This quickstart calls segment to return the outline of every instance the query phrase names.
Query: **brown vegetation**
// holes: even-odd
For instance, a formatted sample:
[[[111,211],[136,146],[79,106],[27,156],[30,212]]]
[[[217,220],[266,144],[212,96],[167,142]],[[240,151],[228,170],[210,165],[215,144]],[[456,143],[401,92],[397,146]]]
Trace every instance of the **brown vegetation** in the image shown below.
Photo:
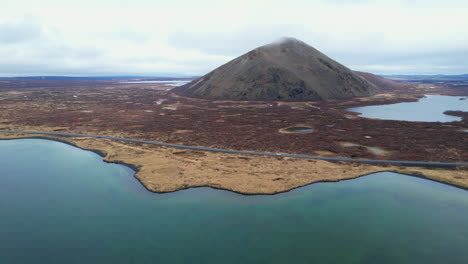
[[[11,80],[10,86],[0,86],[0,130],[34,130],[51,131],[52,126],[59,132],[108,135],[173,143],[230,149],[303,154],[314,155],[317,151],[333,153],[337,156],[361,158],[431,161],[468,161],[468,139],[465,131],[468,127],[466,121],[445,123],[392,121],[362,118],[352,113],[340,109],[355,106],[414,100],[421,96],[426,90],[408,90],[405,95],[391,93],[381,94],[369,97],[323,102],[272,102],[214,101],[181,97],[168,92],[169,87],[158,84],[139,85],[123,84],[110,81],[104,84],[97,82],[91,86],[87,81],[81,86],[67,86],[66,82],[60,81],[62,87],[52,85],[44,88],[17,88],[14,84],[25,80]],[[351,142],[360,146],[375,147],[388,151],[389,155],[382,157],[373,153],[362,147],[344,147],[339,142]],[[281,133],[281,129],[298,125],[314,128],[313,133]]]
[[[0,82],[0,130],[50,131],[104,135],[231,149],[360,158],[404,160],[468,162],[467,121],[446,123],[412,122],[366,119],[340,109],[356,106],[415,100],[422,95],[435,90],[439,93],[467,95],[468,89],[437,86],[437,89],[415,85],[395,93],[380,94],[370,97],[322,102],[270,102],[214,101],[182,97],[169,92],[170,87],[159,84],[123,84],[116,81],[74,82],[69,86],[66,81],[36,81],[9,79],[8,83]],[[86,149],[97,149],[107,152],[106,160],[123,162],[142,166],[137,176],[151,191],[168,191],[195,186],[209,186],[249,193],[270,193],[283,191],[314,182],[350,178],[376,171],[389,170],[423,173],[426,177],[466,187],[467,170],[462,168],[457,171],[447,170],[410,169],[353,164],[339,164],[326,162],[184,151],[101,140],[83,139],[66,139]],[[282,129],[298,125],[314,128],[312,133],[281,133]],[[385,156],[370,151],[370,147],[385,150]],[[344,147],[343,142],[356,144]]]
[[[449,115],[461,117],[463,121],[468,122],[468,112],[462,111],[456,111],[448,110],[450,111],[445,111],[444,114]]]

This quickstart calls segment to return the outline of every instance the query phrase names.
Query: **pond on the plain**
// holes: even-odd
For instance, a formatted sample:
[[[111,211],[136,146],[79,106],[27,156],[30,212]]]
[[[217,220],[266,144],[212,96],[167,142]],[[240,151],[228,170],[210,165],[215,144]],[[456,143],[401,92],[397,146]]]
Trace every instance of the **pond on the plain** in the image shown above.
[[[361,113],[361,117],[393,120],[412,121],[435,122],[445,122],[460,121],[462,117],[453,116],[444,114],[444,112],[449,110],[458,111],[468,111],[468,100],[460,100],[466,98],[462,96],[427,95],[423,98],[422,98],[416,102],[409,102],[385,105],[380,105],[356,107],[345,109],[349,111]]]
[[[302,133],[311,132],[315,131],[312,128],[303,126],[298,126],[300,127],[289,127],[285,129],[286,131],[291,132]]]
[[[361,263],[468,263],[468,191],[427,180],[389,172],[384,172],[336,183],[317,183],[281,194],[245,196],[236,193],[208,188],[197,188],[166,194],[158,194],[147,191],[133,176],[134,172],[123,165],[106,163],[95,153],[54,141],[36,139],[0,140],[0,263],[114,263]]]

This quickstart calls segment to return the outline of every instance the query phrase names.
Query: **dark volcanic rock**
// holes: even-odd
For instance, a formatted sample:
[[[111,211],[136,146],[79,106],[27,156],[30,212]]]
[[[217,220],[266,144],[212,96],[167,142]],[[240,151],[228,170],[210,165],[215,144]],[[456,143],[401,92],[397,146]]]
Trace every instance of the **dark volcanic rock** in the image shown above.
[[[227,63],[204,76],[174,90],[177,94],[213,99],[244,100],[273,100],[296,101],[342,99],[360,96],[367,96],[372,94],[378,89],[375,85],[303,42],[292,38],[286,38],[280,41],[257,48]]]

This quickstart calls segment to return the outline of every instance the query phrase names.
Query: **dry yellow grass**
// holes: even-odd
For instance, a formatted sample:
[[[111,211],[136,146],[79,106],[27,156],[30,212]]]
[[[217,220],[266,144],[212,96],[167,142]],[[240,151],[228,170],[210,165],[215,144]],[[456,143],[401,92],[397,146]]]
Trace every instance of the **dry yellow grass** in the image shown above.
[[[336,153],[329,151],[320,150],[318,151],[314,151],[317,155],[322,156],[335,156],[336,154]]]
[[[69,142],[83,149],[96,150],[106,153],[104,160],[108,162],[118,162],[132,165],[139,169],[135,176],[148,190],[155,192],[170,192],[192,187],[207,186],[248,194],[271,194],[286,191],[316,182],[329,181],[337,181],[354,178],[380,171],[393,171],[422,177],[463,187],[468,189],[468,170],[463,168],[449,170],[445,169],[409,168],[391,166],[378,166],[355,163],[332,163],[327,161],[246,155],[205,152],[167,148],[157,146],[122,142],[104,139],[86,138],[59,138],[44,136],[51,138]],[[31,135],[9,134],[0,134],[0,138],[7,139],[27,137]]]

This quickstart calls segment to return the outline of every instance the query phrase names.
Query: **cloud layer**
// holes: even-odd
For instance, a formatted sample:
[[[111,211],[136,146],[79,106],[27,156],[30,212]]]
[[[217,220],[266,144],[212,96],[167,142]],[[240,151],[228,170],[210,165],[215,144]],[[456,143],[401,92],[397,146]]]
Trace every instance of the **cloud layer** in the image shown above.
[[[98,1],[16,0],[2,5],[0,18],[0,76],[43,75],[180,75],[187,76],[204,74],[218,66],[256,47],[286,36],[299,38],[352,69],[368,71],[380,74],[427,74],[440,73],[451,74],[468,73],[468,23],[465,12],[468,8],[468,2],[456,0],[448,1],[395,0],[359,1],[343,0],[321,1],[202,1],[145,1],[112,1],[104,0]]]

